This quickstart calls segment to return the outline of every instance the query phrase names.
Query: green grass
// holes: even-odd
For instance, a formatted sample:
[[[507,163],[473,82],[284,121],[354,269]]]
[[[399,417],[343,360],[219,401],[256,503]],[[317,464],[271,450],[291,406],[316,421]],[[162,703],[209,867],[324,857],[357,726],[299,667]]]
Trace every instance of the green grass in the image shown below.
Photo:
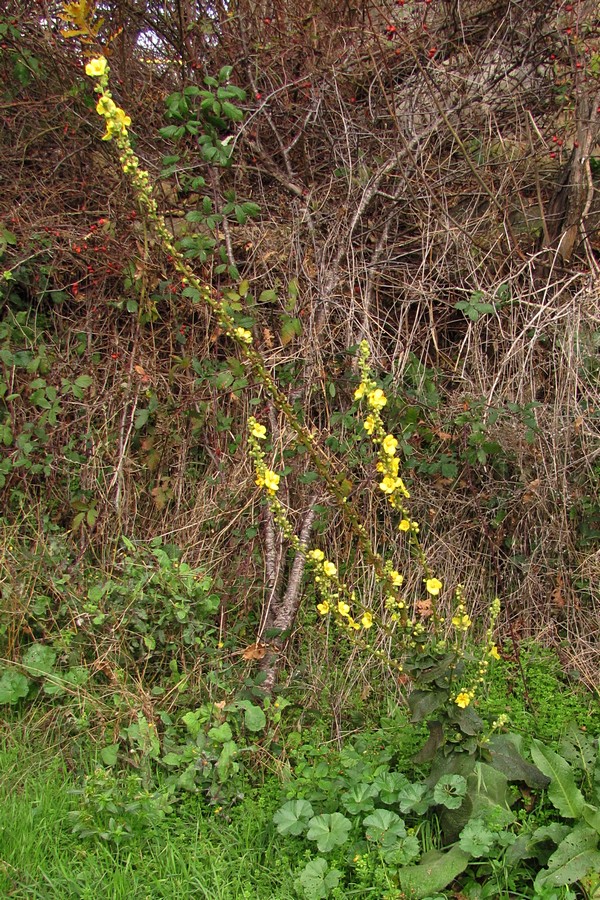
[[[45,900],[64,898],[127,900],[167,900],[190,897],[216,900],[241,900],[245,898],[290,898],[294,894],[289,864],[276,839],[271,821],[274,808],[266,795],[249,797],[231,811],[229,821],[202,808],[199,798],[190,798],[150,833],[138,832],[118,846],[96,837],[83,839],[73,834],[68,812],[77,807],[77,778],[69,773],[59,753],[43,753],[18,732],[0,749],[0,804],[3,812],[0,828],[0,897]],[[93,758],[83,762],[92,768]]]
[[[86,838],[73,833],[73,813],[83,808],[83,797],[78,793],[86,774],[94,773],[98,763],[92,743],[74,727],[67,706],[54,705],[49,713],[46,706],[24,707],[5,724],[0,756],[0,897],[45,900],[68,898],[120,900],[172,900],[183,898],[209,898],[213,900],[288,900],[297,895],[293,883],[307,860],[304,842],[278,836],[271,819],[281,802],[283,790],[278,780],[270,774],[260,786],[253,786],[247,773],[241,786],[246,796],[229,810],[216,810],[197,796],[187,796],[163,819],[132,818],[132,834],[117,843],[94,834]],[[518,664],[506,660],[490,668],[487,696],[479,701],[479,710],[489,719],[508,712],[513,730],[556,744],[571,719],[591,734],[600,734],[600,706],[596,697],[565,675],[554,653],[532,644],[521,647],[522,663],[527,677],[527,698]],[[402,708],[379,721],[376,710],[349,739],[363,755],[389,753],[398,771],[415,771],[410,758],[423,739],[409,723]],[[327,712],[315,710],[314,722],[300,734],[293,729],[282,738],[293,767],[300,759],[338,772],[336,751],[324,740],[328,727]],[[101,832],[105,826],[104,793],[117,799],[121,812],[127,802],[127,779],[137,772],[132,768],[119,774],[106,769],[106,792],[100,780],[90,808]],[[345,869],[346,886],[333,897],[382,897],[381,887],[357,882],[352,866],[341,857],[335,863]],[[544,809],[535,809],[532,816],[544,816]]]
[[[600,701],[579,682],[565,673],[555,653],[533,642],[522,643],[520,650],[521,666],[515,661],[503,661],[492,666],[488,675],[488,686],[485,698],[481,700],[480,710],[493,719],[504,712],[510,717],[509,728],[524,735],[536,736],[541,740],[553,744],[558,741],[571,721],[591,734],[600,736]]]

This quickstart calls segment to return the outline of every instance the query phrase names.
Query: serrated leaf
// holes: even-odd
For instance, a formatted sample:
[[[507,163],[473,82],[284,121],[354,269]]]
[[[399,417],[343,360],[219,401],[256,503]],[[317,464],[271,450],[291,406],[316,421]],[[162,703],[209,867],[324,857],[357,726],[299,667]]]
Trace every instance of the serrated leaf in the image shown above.
[[[279,833],[283,835],[300,835],[308,828],[308,820],[313,816],[314,812],[313,808],[309,802],[303,799],[288,801],[276,811],[273,817],[273,822],[276,826]]]
[[[23,665],[31,675],[38,676],[50,673],[53,669],[57,654],[54,649],[46,645],[36,643],[27,648],[23,655],[22,662]]]
[[[449,774],[442,776],[435,786],[433,796],[435,803],[442,805],[449,809],[458,809],[461,805],[467,791],[467,781],[462,775],[456,775]]]
[[[371,811],[374,807],[374,799],[378,793],[377,788],[372,784],[367,784],[362,782],[353,786],[349,791],[342,794],[341,800],[346,810],[353,815]]]
[[[480,858],[488,855],[496,842],[497,838],[497,834],[487,828],[483,819],[475,818],[470,820],[460,833],[459,845],[462,850],[476,858]]]
[[[390,844],[406,836],[406,829],[404,821],[395,813],[388,810],[378,809],[364,819],[363,822],[367,839],[382,844]]]
[[[418,815],[424,814],[431,805],[429,788],[424,784],[409,784],[400,790],[397,796],[396,801],[400,810],[405,813],[412,812]]]
[[[0,704],[15,704],[21,699],[27,696],[31,682],[28,678],[21,673],[14,671],[4,671],[0,679]]]
[[[349,833],[352,827],[352,823],[343,815],[337,812],[330,814],[325,814],[314,817],[309,821],[309,829],[307,834],[307,838],[316,842],[320,852],[326,853],[343,844],[347,841]]]
[[[323,858],[318,858],[309,862],[300,873],[296,883],[302,890],[307,900],[322,900],[327,897],[332,890],[337,887],[342,873],[336,869],[328,869],[327,863]]]
[[[396,772],[385,772],[376,777],[373,783],[374,788],[376,789],[382,802],[386,804],[392,804],[397,802],[402,791],[406,788],[410,786],[410,782],[402,773]]]
[[[530,751],[533,761],[543,773],[551,779],[547,789],[548,797],[558,811],[566,818],[580,818],[585,804],[584,797],[575,782],[571,766],[555,752],[534,738]]]

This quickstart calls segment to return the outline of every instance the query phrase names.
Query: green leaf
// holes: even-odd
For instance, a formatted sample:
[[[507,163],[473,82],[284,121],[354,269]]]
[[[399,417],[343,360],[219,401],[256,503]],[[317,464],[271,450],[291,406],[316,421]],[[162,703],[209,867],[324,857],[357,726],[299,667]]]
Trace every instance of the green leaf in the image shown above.
[[[266,725],[266,717],[264,711],[260,706],[253,704],[249,701],[241,701],[245,703],[244,707],[245,711],[244,718],[245,725],[248,730],[252,732],[257,732],[262,730]]]
[[[327,897],[332,890],[338,886],[342,873],[336,869],[328,869],[326,860],[318,858],[309,862],[301,872],[297,880],[296,884],[304,893],[307,900],[322,900]]]
[[[282,346],[286,346],[289,343],[296,337],[302,335],[302,324],[299,318],[291,317],[284,315],[282,316],[281,337]]]
[[[423,900],[430,895],[441,891],[457,878],[467,867],[471,857],[457,846],[453,846],[449,851],[443,852],[435,850],[425,854],[418,865],[401,868],[398,873],[399,888],[412,900]]]
[[[243,111],[228,100],[223,100],[221,103],[221,110],[223,115],[235,122],[239,122],[243,121],[245,115]]]
[[[32,644],[25,652],[23,656],[22,664],[32,676],[37,676],[52,673],[57,654],[51,647],[41,644]]]
[[[150,414],[148,409],[139,409],[136,413],[134,420],[134,429],[139,430],[144,427],[147,423],[149,419]]]
[[[365,828],[365,833],[368,840],[376,842],[382,845],[389,845],[406,836],[407,834],[404,821],[395,813],[388,810],[378,809],[364,819],[362,824]]]
[[[543,773],[551,779],[548,789],[548,797],[558,811],[566,818],[580,818],[585,804],[584,797],[575,782],[571,766],[556,753],[538,740],[534,738],[531,748],[531,755],[534,762]]]
[[[371,811],[374,807],[374,799],[378,793],[377,787],[372,784],[367,784],[362,782],[353,786],[349,791],[342,794],[341,799],[342,803],[348,812],[353,815]]]
[[[288,801],[276,811],[273,817],[273,822],[276,826],[279,833],[283,835],[300,835],[308,828],[308,821],[314,814],[313,808],[309,802],[303,799]]]
[[[309,829],[307,834],[307,838],[316,842],[320,852],[326,853],[343,844],[347,841],[349,833],[352,827],[352,823],[343,815],[337,812],[332,814],[326,814],[314,817],[309,822]]]
[[[411,723],[418,723],[422,722],[429,718],[433,713],[447,702],[448,696],[447,691],[435,691],[413,690],[408,698],[408,702],[411,712]]]
[[[461,831],[459,843],[460,848],[474,857],[479,858],[488,855],[493,847],[497,840],[497,833],[489,830],[486,826],[485,821],[480,818],[472,818]]]
[[[424,814],[431,805],[432,797],[428,788],[425,784],[409,784],[399,791],[397,798],[398,808],[404,813],[413,812],[418,815]]]
[[[550,779],[535,766],[525,760],[522,754],[522,739],[520,735],[509,733],[492,735],[485,748],[490,754],[493,767],[504,774],[509,781],[524,781],[529,787],[540,789],[548,786]]]
[[[456,775],[448,774],[441,777],[435,786],[433,794],[433,798],[436,803],[444,806],[449,809],[458,809],[461,805],[467,791],[467,781],[462,775]]]
[[[106,766],[113,766],[117,764],[119,744],[115,743],[101,748],[100,755],[103,762]]]
[[[8,670],[3,672],[0,678],[0,704],[15,704],[21,699],[27,696],[31,682],[27,677],[20,673],[15,671]]]
[[[548,861],[547,868],[538,874],[534,886],[538,890],[546,886],[556,887],[575,883],[587,875],[600,872],[600,852],[597,848],[598,844],[598,835],[595,831],[584,826],[578,826],[561,842]]]
[[[402,792],[410,786],[410,782],[403,774],[396,772],[385,772],[376,777],[372,785],[376,789],[382,802],[386,804],[392,804],[398,802]]]
[[[232,735],[232,730],[228,723],[225,722],[219,726],[213,727],[208,731],[208,737],[213,741],[217,743],[225,743],[231,741]]]

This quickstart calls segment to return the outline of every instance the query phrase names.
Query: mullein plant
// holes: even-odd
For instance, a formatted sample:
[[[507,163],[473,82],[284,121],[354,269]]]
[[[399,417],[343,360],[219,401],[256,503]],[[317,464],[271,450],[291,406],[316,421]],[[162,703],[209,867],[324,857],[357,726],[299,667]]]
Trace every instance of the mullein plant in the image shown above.
[[[317,612],[322,617],[331,617],[353,642],[407,675],[413,686],[408,699],[415,722],[428,721],[431,733],[461,744],[460,749],[471,749],[473,737],[484,727],[471,706],[483,684],[490,660],[499,656],[492,634],[501,606],[496,599],[490,608],[490,625],[476,661],[476,674],[468,681],[465,654],[466,637],[472,623],[464,605],[462,587],[456,587],[450,623],[440,615],[437,602],[444,586],[431,569],[419,538],[419,526],[409,513],[409,493],[400,474],[397,439],[386,430],[382,413],[388,401],[384,391],[377,385],[369,365],[369,346],[364,340],[360,346],[359,366],[361,380],[354,397],[367,408],[361,423],[377,454],[378,488],[399,518],[398,529],[408,540],[414,560],[423,573],[423,596],[415,602],[413,615],[408,600],[400,593],[404,577],[374,549],[364,525],[340,484],[339,474],[324,450],[318,446],[314,435],[299,419],[288,400],[271,375],[260,352],[255,348],[252,331],[237,324],[211,286],[201,282],[175,245],[153,195],[150,176],[140,165],[130,140],[131,117],[114,102],[109,85],[109,65],[103,56],[90,60],[85,67],[86,74],[95,80],[96,110],[106,124],[103,140],[115,142],[122,170],[131,183],[142,214],[185,286],[193,288],[200,302],[206,303],[216,316],[223,331],[232,339],[262,388],[287,421],[332,496],[367,563],[372,566],[383,600],[380,613],[364,605],[353,588],[340,577],[337,565],[318,548],[306,548],[299,539],[278,496],[281,476],[266,465],[263,446],[268,430],[253,417],[248,421],[248,452],[254,466],[256,484],[263,492],[275,522],[294,551],[303,554],[318,595]],[[386,635],[389,653],[380,649],[373,635],[379,631]],[[434,742],[438,747],[443,742],[438,736]]]
[[[423,759],[431,757],[443,743],[450,743],[456,750],[473,752],[478,746],[478,736],[485,725],[471,706],[485,684],[487,670],[492,660],[500,657],[493,635],[500,608],[498,598],[491,604],[489,625],[481,645],[467,653],[468,635],[473,623],[466,609],[462,584],[455,587],[451,614],[446,618],[440,612],[437,603],[444,586],[431,569],[419,537],[419,524],[412,516],[409,508],[410,494],[400,474],[397,437],[387,431],[382,413],[388,401],[385,393],[377,384],[370,369],[368,343],[362,342],[359,352],[360,383],[353,397],[364,404],[363,428],[373,445],[377,457],[378,489],[399,517],[398,530],[409,541],[413,558],[423,573],[423,595],[414,605],[415,613],[411,615],[409,602],[400,592],[404,579],[388,559],[374,575],[382,594],[381,613],[366,607],[358,598],[357,592],[343,580],[335,563],[318,548],[306,549],[306,560],[318,597],[316,609],[320,617],[331,619],[355,644],[392,664],[394,668],[408,675],[413,686],[408,698],[414,722],[427,721],[430,727],[430,739]],[[248,424],[248,451],[254,465],[257,485],[263,489],[274,520],[295,551],[300,550],[300,544],[277,493],[280,477],[266,465],[263,444],[267,437],[266,427],[252,417]],[[378,649],[371,635],[380,631],[389,638],[385,643],[393,648],[391,654]]]

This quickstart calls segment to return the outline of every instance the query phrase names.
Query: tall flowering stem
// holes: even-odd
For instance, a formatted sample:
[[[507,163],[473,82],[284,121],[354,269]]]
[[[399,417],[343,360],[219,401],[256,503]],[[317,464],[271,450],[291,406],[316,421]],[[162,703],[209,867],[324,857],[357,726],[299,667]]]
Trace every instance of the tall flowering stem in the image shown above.
[[[375,550],[357,512],[345,495],[343,486],[335,476],[329,457],[316,443],[315,435],[300,422],[285,394],[280,389],[267,368],[264,358],[254,346],[253,335],[248,329],[237,326],[213,287],[202,282],[187,263],[174,244],[172,235],[167,227],[153,194],[149,173],[140,167],[139,160],[132,148],[129,133],[130,117],[115,104],[109,86],[109,65],[103,56],[89,61],[85,68],[86,74],[95,80],[95,91],[99,96],[96,111],[104,119],[106,130],[103,140],[115,141],[122,169],[132,185],[140,208],[163,250],[170,258],[175,269],[182,277],[183,283],[195,289],[199,297],[215,314],[222,330],[238,345],[241,355],[276,407],[284,416],[300,444],[304,446],[314,466],[340,510],[347,525],[355,535],[366,558],[381,579],[387,579],[384,559]]]

